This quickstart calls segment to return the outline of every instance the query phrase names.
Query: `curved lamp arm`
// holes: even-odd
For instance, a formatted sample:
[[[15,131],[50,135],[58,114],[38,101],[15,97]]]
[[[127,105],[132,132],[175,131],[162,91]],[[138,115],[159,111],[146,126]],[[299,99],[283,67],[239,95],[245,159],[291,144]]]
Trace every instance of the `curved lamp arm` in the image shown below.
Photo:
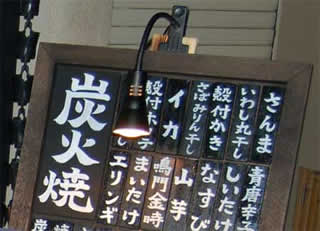
[[[158,19],[163,18],[167,19],[173,27],[178,27],[180,26],[178,22],[170,15],[166,13],[162,12],[158,13],[157,13],[154,15],[152,17],[149,21],[144,31],[140,44],[138,52],[136,61],[136,65],[135,69],[136,71],[140,71],[142,70],[142,66],[144,54],[144,52],[147,48],[147,44],[150,33],[155,23]]]
[[[147,47],[148,38],[153,27],[155,23],[158,19],[163,18],[167,19],[174,28],[178,28],[180,26],[178,22],[170,15],[166,13],[161,12],[154,15],[149,21],[145,29],[141,40],[139,49],[137,55],[135,68],[132,72],[128,72],[132,79],[129,88],[128,98],[124,104],[119,115],[116,125],[112,133],[129,138],[136,138],[150,135],[150,131],[148,121],[146,104],[144,96],[144,87],[147,75],[143,70],[143,61],[144,53]]]

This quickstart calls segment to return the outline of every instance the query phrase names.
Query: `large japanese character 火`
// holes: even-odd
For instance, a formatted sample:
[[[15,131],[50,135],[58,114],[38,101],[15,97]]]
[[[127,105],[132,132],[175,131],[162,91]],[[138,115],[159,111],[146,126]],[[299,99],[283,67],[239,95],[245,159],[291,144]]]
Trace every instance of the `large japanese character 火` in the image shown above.
[[[89,156],[83,149],[84,148],[92,147],[96,143],[94,139],[86,139],[84,144],[80,144],[81,138],[82,137],[81,132],[74,130],[72,130],[72,139],[70,143],[70,140],[64,135],[62,135],[62,146],[64,147],[68,147],[68,148],[65,152],[58,154],[52,155],[52,158],[59,163],[63,164],[64,163],[68,162],[70,160],[75,156],[76,156],[81,165],[87,166],[95,164],[99,164],[100,162],[90,157]]]

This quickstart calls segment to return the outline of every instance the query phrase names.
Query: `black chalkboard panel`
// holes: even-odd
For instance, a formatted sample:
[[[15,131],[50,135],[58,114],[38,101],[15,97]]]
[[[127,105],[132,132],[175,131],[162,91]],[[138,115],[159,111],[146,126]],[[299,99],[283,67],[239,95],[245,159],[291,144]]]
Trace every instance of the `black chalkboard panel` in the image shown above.
[[[303,64],[294,64],[257,60],[162,53],[146,53],[145,66],[148,76],[145,92],[151,135],[137,140],[131,140],[112,135],[112,130],[121,107],[125,102],[125,92],[128,85],[127,71],[134,66],[135,51],[129,50],[48,44],[42,44],[40,48],[26,134],[17,183],[10,227],[20,230],[150,230],[160,231],[183,230],[189,231],[282,230],[284,223],[300,136],[311,71],[311,66]]]

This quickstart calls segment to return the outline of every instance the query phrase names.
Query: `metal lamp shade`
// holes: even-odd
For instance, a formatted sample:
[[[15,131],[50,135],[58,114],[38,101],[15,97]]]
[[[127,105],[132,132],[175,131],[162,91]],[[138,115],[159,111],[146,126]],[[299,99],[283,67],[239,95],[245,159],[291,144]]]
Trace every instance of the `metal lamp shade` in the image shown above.
[[[143,96],[129,96],[123,105],[114,130],[113,129],[113,133],[124,137],[131,138],[136,138],[150,135],[147,114],[145,99]]]

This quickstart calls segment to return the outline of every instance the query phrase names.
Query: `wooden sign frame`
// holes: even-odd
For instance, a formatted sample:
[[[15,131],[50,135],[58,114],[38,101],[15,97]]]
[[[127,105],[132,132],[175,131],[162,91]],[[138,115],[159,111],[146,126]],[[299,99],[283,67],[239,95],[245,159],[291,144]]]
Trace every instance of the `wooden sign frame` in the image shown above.
[[[163,52],[147,52],[144,61],[145,70],[151,73],[180,76],[182,80],[191,76],[194,80],[200,76],[202,80],[210,80],[214,77],[232,81],[267,82],[279,84],[283,84],[286,88],[285,100],[282,109],[281,120],[268,180],[260,222],[259,231],[278,231],[283,230],[286,220],[286,213],[295,169],[296,161],[311,77],[312,66],[307,64],[276,62],[272,61],[241,58],[220,57],[197,55],[174,54]],[[39,166],[40,155],[42,150],[44,135],[48,113],[48,105],[50,100],[55,64],[68,64],[91,67],[104,68],[123,71],[132,69],[135,63],[136,51],[132,50],[81,46],[43,43],[40,46],[27,123],[21,160],[14,194],[14,198],[9,227],[18,230],[30,230],[33,201]]]

